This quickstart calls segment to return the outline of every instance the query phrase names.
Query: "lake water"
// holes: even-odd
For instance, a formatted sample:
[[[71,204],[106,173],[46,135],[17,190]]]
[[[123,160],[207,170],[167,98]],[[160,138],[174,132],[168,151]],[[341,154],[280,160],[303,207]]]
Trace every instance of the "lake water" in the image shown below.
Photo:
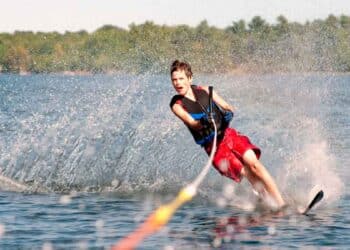
[[[0,81],[0,249],[107,249],[131,232],[156,208],[174,198],[181,187],[189,183],[197,176],[208,158],[203,150],[197,146],[184,126],[169,110],[169,101],[174,93],[168,75],[103,75],[85,76],[33,75],[23,76],[2,74]],[[213,85],[215,90],[237,109],[231,126],[249,136],[262,150],[262,161],[270,171],[287,200],[304,207],[317,190],[323,189],[326,197],[307,217],[291,213],[287,216],[265,215],[254,209],[254,196],[246,181],[236,184],[221,176],[212,168],[194,200],[180,208],[165,228],[143,241],[137,249],[280,249],[297,248],[320,249],[347,249],[350,244],[350,198],[347,183],[349,179],[350,119],[350,76],[333,74],[239,75],[200,75],[194,79],[195,84]]]

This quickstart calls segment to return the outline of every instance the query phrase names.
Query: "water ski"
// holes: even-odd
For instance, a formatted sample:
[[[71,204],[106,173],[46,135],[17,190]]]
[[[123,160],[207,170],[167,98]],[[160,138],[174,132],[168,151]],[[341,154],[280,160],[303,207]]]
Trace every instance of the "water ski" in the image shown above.
[[[257,203],[256,210],[261,211],[263,211],[262,214],[271,212],[275,214],[276,213],[281,214],[287,214],[294,211],[295,212],[302,215],[308,215],[309,212],[323,199],[324,195],[324,193],[322,189],[315,194],[306,207],[301,209],[290,205],[287,205],[281,208],[282,209],[273,210],[269,207],[261,200]]]
[[[259,198],[256,200],[255,204],[242,205],[242,203],[236,204],[238,203],[230,204],[234,207],[244,210],[250,211],[254,211],[262,215],[276,214],[281,215],[288,215],[293,214],[308,215],[309,212],[323,199],[324,195],[324,194],[323,190],[319,190],[316,194],[305,207],[300,208],[300,207],[297,202],[294,202],[290,203],[283,207],[279,209],[272,209],[269,205],[265,203],[263,199]]]
[[[301,211],[301,214],[306,215],[307,215],[310,210],[317,204],[321,201],[324,196],[324,194],[323,190],[320,190],[314,197],[304,211]]]

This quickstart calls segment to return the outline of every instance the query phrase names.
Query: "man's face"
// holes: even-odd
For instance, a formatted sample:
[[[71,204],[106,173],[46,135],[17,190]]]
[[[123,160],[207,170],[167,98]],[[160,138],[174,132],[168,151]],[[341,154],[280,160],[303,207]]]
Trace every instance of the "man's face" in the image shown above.
[[[192,83],[192,77],[187,77],[184,70],[177,70],[179,71],[174,71],[171,76],[172,83],[175,89],[178,93],[179,94],[183,96],[186,94]]]

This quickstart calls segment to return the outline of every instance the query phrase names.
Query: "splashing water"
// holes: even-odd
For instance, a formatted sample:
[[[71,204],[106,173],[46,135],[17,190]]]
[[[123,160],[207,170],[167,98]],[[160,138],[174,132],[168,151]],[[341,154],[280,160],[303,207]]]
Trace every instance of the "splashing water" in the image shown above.
[[[15,75],[0,75],[0,189],[20,192],[2,192],[0,243],[3,247],[31,246],[45,249],[66,247],[71,248],[108,247],[132,230],[138,224],[156,207],[173,197],[178,190],[196,177],[207,158],[206,153],[196,145],[185,127],[170,111],[169,104],[173,92],[168,76],[149,75],[145,76],[117,75],[74,76],[44,75],[19,76]],[[309,197],[321,187],[325,192],[325,198],[321,205],[327,207],[317,212],[316,217],[263,218],[254,213],[256,197],[245,180],[239,185],[211,170],[208,177],[200,187],[199,197],[179,210],[169,225],[156,236],[142,243],[145,249],[163,248],[176,249],[209,249],[213,246],[226,248],[243,247],[272,247],[281,248],[311,246],[348,246],[348,209],[349,198],[339,199],[344,193],[344,184],[348,177],[350,142],[347,109],[349,102],[348,76],[310,74],[306,75],[269,75],[259,76],[201,75],[194,79],[196,84],[212,84],[219,93],[237,108],[232,126],[250,137],[253,143],[262,149],[262,161],[274,177],[285,195],[301,204],[309,201]],[[334,207],[340,200],[341,213],[334,213]],[[45,191],[49,194],[27,194],[28,191]],[[97,191],[93,195],[77,191]],[[231,204],[241,209],[230,209]],[[321,240],[313,235],[320,235]]]
[[[104,191],[137,192],[142,190],[168,192],[174,192],[197,175],[202,164],[206,159],[206,154],[193,143],[189,133],[170,111],[169,101],[173,93],[168,76],[139,76],[123,75],[109,76],[103,75],[83,76],[36,75],[30,76],[2,75],[1,80],[1,155],[0,164],[2,175],[27,186],[30,190],[57,191],[62,192],[75,190],[86,191]],[[214,76],[200,76],[194,81],[198,84],[213,84],[218,92],[239,109],[232,125],[243,133],[248,135],[254,143],[261,147],[263,152],[262,161],[276,178],[283,191],[294,195],[303,194],[315,186],[325,189],[326,196],[335,200],[342,194],[343,185],[340,176],[339,162],[343,160],[341,152],[331,150],[337,138],[330,131],[341,110],[335,111],[330,109],[329,105],[334,103],[346,79],[339,77],[312,75],[275,75],[234,77],[226,75],[220,77]],[[212,170],[203,190],[210,198],[212,190],[222,190],[222,177]],[[244,192],[238,187],[237,192]]]

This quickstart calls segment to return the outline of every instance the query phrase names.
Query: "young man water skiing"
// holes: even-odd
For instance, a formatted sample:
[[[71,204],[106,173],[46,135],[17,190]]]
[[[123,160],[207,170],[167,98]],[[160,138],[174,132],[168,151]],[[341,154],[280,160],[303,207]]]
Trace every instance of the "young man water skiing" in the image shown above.
[[[280,209],[286,205],[274,180],[267,170],[259,160],[261,152],[259,148],[251,143],[248,137],[241,134],[234,129],[229,127],[229,123],[232,119],[234,110],[224,99],[220,97],[217,93],[213,92],[213,112],[218,134],[217,150],[214,157],[213,162],[214,167],[223,175],[237,182],[241,181],[242,177],[246,177],[256,191],[265,198],[269,197],[275,203],[270,205],[274,208]],[[187,63],[176,60],[172,63],[170,73],[173,86],[178,94],[173,97],[171,101],[170,106],[175,115],[181,119],[188,128],[195,139],[196,143],[200,145],[210,154],[214,135],[214,130],[208,116],[209,104],[209,92],[208,87],[192,85],[192,73],[191,66]]]

